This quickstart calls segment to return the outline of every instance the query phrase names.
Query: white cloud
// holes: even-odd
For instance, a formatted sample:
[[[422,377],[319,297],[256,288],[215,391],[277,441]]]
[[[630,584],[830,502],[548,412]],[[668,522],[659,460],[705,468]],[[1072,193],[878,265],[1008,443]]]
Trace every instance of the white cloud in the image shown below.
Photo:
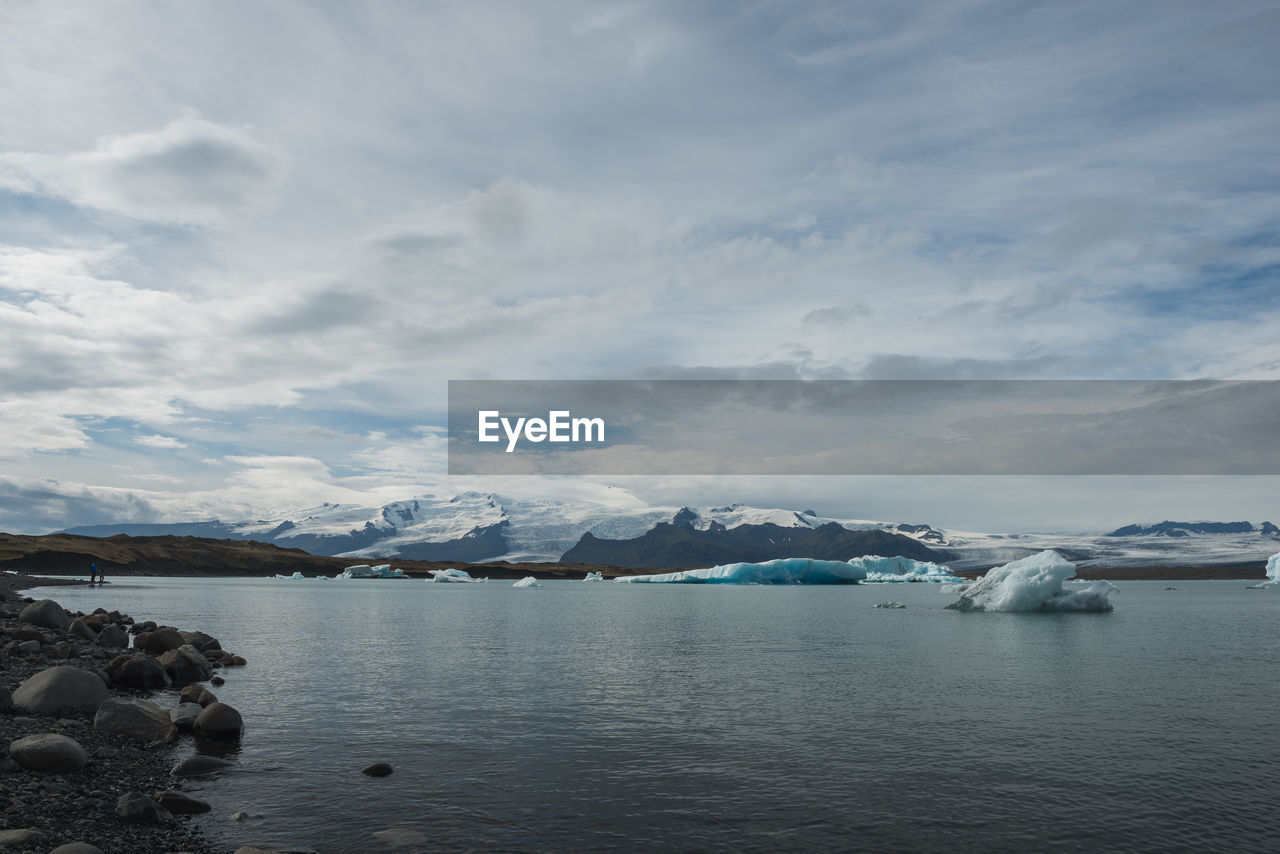
[[[138,444],[147,447],[159,449],[177,449],[187,447],[187,444],[174,437],[155,434],[151,435],[136,437],[134,441]]]
[[[36,152],[0,152],[0,186],[12,191],[64,199],[74,204],[148,221],[181,225],[216,225],[269,208],[284,172],[285,159],[278,151],[242,130],[221,126],[189,114],[155,131],[100,138],[92,151],[55,154]]]

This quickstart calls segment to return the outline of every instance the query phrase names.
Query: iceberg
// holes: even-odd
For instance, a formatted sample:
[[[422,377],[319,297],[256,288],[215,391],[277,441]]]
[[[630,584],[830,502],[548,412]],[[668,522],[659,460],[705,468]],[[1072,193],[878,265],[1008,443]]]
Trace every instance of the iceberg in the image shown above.
[[[274,575],[276,579],[285,580],[298,580],[305,579],[301,572],[296,571],[290,575],[278,574]]]
[[[1266,565],[1266,573],[1269,583],[1274,584],[1280,584],[1280,552],[1269,558]]]
[[[604,579],[602,571],[596,571],[594,572],[587,572],[585,576],[582,580],[586,582],[599,582],[604,581]]]
[[[1064,588],[1063,582],[1075,575],[1075,565],[1051,550],[1047,550],[990,570],[985,576],[959,589],[959,600],[945,607],[965,611],[1112,611],[1113,607],[1109,597],[1118,590],[1115,586],[1103,580],[1076,585],[1071,589]]]
[[[887,601],[889,602],[877,603],[873,607],[877,609],[905,609],[907,606],[896,601]]]
[[[487,578],[473,578],[467,571],[452,568],[448,568],[443,570],[429,570],[433,582],[474,583],[486,582]]]
[[[684,583],[784,585],[815,584],[856,584],[865,577],[866,570],[849,562],[798,558],[784,558],[757,563],[735,563],[706,568],[651,575],[627,576],[618,577],[614,581],[628,583]]]
[[[541,586],[534,576],[527,576],[515,582],[512,586],[518,588],[532,588]]]
[[[373,567],[366,565],[354,565],[346,568],[335,577],[339,579],[369,578],[373,578]]]
[[[871,555],[852,559],[847,562],[865,570],[865,582],[889,582],[893,583],[910,582],[958,583],[964,580],[953,574],[949,567],[929,562],[923,562],[900,556],[886,557]]]
[[[403,570],[398,568],[392,569],[390,564],[372,566],[373,577],[378,578],[407,578]]]

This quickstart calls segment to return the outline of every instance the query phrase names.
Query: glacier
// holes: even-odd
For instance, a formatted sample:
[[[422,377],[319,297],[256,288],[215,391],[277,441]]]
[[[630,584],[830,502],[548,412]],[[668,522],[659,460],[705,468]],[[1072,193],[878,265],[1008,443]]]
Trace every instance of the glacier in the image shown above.
[[[866,577],[866,569],[848,562],[799,558],[784,558],[757,563],[735,563],[706,568],[680,571],[653,575],[626,576],[618,577],[614,581],[626,583],[679,583],[783,585],[818,584],[854,584]]]
[[[1018,612],[1039,611],[1110,611],[1114,608],[1109,598],[1118,589],[1107,581],[1097,581],[1075,585],[1069,590],[1063,583],[1075,575],[1076,566],[1052,550],[1046,550],[992,569],[983,577],[960,588],[960,599],[946,607],[953,610]]]
[[[910,582],[956,583],[964,580],[954,575],[949,567],[929,562],[924,562],[898,556],[890,557],[871,555],[850,559],[848,563],[862,568],[865,572],[864,581],[869,582],[887,582],[891,583]]]

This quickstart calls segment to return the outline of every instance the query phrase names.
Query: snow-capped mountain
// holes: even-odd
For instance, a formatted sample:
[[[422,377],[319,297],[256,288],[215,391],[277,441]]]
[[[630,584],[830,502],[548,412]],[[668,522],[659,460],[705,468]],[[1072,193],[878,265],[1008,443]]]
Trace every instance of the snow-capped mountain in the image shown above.
[[[591,501],[518,498],[489,493],[470,492],[448,497],[426,495],[377,507],[327,503],[266,520],[138,525],[100,525],[70,529],[67,533],[95,536],[168,534],[262,541],[324,555],[470,562],[493,561],[556,561],[587,538],[598,551],[601,541],[623,541],[651,537],[659,526],[674,526],[700,532],[740,531],[744,540],[768,536],[768,526],[817,531],[830,524],[855,532],[881,531],[906,537],[945,556],[947,564],[958,570],[985,568],[1053,548],[1083,568],[1220,564],[1260,561],[1280,550],[1280,529],[1271,523],[1165,522],[1121,527],[1101,534],[1022,533],[1006,534],[939,529],[923,524],[823,517],[810,510],[762,508],[740,504],[703,508],[646,505],[634,501],[620,505]]]

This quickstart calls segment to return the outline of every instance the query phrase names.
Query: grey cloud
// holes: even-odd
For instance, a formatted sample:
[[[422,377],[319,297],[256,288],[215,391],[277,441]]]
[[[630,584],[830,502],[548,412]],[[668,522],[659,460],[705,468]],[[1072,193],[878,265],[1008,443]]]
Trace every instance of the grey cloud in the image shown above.
[[[125,490],[94,487],[50,481],[24,481],[0,476],[0,530],[33,533],[45,533],[79,525],[109,522],[144,522],[161,521],[165,514],[143,495]]]
[[[858,302],[849,304],[811,310],[803,317],[803,322],[809,325],[839,327],[848,325],[854,321],[869,318],[873,313],[870,305],[864,302]]]

